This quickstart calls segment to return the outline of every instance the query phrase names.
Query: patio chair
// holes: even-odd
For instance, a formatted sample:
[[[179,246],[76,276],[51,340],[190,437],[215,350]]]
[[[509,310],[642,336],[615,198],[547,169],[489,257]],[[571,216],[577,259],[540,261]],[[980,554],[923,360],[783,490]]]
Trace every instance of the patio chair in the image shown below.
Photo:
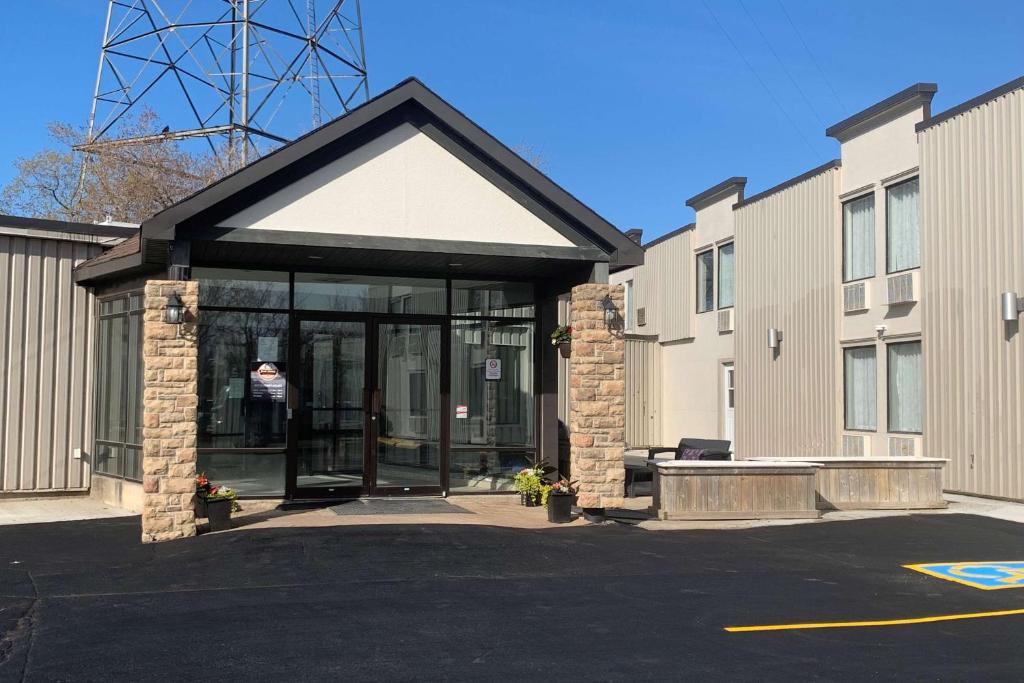
[[[627,497],[632,498],[642,495],[651,495],[653,491],[653,473],[648,466],[649,462],[655,460],[711,460],[724,461],[731,460],[730,446],[731,442],[727,440],[684,438],[674,447],[648,447],[647,456],[625,456],[625,493]]]

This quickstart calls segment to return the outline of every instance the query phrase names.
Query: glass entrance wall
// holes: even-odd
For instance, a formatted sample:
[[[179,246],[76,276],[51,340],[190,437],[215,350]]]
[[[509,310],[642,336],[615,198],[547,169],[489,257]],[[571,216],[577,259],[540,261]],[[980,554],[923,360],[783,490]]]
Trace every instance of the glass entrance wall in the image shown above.
[[[442,487],[454,493],[510,490],[513,473],[534,459],[536,451],[535,414],[536,336],[533,286],[529,283],[286,272],[194,267],[193,278],[200,281],[199,368],[199,470],[216,481],[236,488],[242,496],[282,496],[289,488],[286,477],[299,489],[355,487],[357,482],[382,487]],[[374,443],[356,421],[372,412],[374,399],[381,416]],[[288,391],[293,392],[292,419],[288,420]],[[369,367],[372,352],[378,361]]]

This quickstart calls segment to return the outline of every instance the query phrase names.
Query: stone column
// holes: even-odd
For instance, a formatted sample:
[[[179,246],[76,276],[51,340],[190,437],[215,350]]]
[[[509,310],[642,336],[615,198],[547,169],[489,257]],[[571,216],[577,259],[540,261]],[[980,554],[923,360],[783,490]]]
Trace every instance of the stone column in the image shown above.
[[[572,288],[570,324],[572,328],[570,367],[570,412],[571,474],[578,482],[580,506],[586,509],[600,509],[621,506],[623,502],[624,472],[624,403],[625,399],[623,317],[624,289],[621,285],[585,284]],[[604,303],[607,296],[615,306],[616,315],[613,323],[606,322]]]
[[[196,319],[198,304],[198,283],[193,281],[161,281],[147,281],[145,289],[144,316],[143,506],[142,521],[142,542],[153,542],[195,536],[196,528],[193,506],[196,470],[197,406],[197,354]],[[185,321],[181,326],[164,323],[166,304],[172,293],[177,293],[186,306]]]

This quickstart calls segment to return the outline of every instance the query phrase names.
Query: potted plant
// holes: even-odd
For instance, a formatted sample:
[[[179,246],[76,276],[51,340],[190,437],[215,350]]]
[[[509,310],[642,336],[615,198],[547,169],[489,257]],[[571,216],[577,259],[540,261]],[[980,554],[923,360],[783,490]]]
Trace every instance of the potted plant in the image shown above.
[[[562,477],[559,481],[554,482],[549,486],[545,496],[549,522],[556,523],[566,523],[572,521],[571,509],[576,497],[576,482],[572,482]]]
[[[524,468],[517,473],[514,480],[515,489],[520,493],[521,499],[521,503],[529,507],[533,507],[537,505],[542,483],[541,477],[542,475],[535,466]]]
[[[572,330],[571,326],[565,325],[558,325],[550,336],[552,345],[557,347],[562,358],[569,358],[571,354],[571,350]]]
[[[196,479],[197,488],[195,508],[197,517],[207,517],[211,531],[222,531],[231,529],[230,519],[231,513],[240,509],[237,500],[237,493],[229,487],[211,484],[204,474],[200,474]]]

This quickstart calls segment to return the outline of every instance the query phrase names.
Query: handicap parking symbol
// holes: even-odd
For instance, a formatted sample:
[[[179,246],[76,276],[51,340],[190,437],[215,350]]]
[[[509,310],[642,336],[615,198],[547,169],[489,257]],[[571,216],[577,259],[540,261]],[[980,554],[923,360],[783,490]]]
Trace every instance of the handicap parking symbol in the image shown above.
[[[982,561],[976,562],[939,563],[903,565],[907,568],[939,578],[959,583],[983,590],[994,590],[1010,588],[1024,588],[1024,561]]]

